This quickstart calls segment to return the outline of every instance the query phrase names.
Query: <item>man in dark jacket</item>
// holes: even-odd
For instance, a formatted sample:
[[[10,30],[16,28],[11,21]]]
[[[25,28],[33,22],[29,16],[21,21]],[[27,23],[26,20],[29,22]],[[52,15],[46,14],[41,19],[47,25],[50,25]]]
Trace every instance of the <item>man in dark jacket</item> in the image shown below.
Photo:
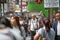
[[[55,16],[56,16],[56,20],[53,24],[53,29],[54,29],[56,33],[56,37],[55,40],[60,40],[60,13],[58,11]]]

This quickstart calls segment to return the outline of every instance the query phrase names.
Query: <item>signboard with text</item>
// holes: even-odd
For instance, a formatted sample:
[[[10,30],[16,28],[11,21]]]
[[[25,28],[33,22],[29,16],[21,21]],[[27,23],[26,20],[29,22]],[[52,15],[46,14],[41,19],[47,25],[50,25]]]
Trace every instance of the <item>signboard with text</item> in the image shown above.
[[[22,12],[27,12],[27,2],[22,1]],[[20,7],[21,9],[21,2],[19,2]]]
[[[44,8],[58,8],[59,6],[59,0],[44,0]]]
[[[20,12],[20,10],[19,5],[16,5],[15,10],[15,12]]]

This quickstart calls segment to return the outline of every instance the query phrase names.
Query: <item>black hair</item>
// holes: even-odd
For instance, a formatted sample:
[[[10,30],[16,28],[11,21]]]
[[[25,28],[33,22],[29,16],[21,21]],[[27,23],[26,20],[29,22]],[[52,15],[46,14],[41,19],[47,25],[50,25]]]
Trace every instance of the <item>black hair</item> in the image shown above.
[[[13,28],[11,26],[11,25],[10,21],[5,17],[3,17],[2,16],[1,21],[0,23],[4,25],[5,25],[5,27]]]
[[[43,22],[46,28],[47,26],[50,30],[50,19],[46,18],[47,19],[43,19]]]
[[[60,12],[57,11],[56,13],[60,13]]]
[[[13,17],[16,21],[18,27],[21,32],[21,26],[19,22],[19,16],[13,16]]]

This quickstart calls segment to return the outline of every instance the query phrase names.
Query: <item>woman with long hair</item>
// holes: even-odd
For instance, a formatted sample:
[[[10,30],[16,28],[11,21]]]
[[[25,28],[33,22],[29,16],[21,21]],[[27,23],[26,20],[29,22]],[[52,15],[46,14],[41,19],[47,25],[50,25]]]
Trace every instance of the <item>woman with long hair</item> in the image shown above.
[[[11,24],[12,28],[17,28],[21,31],[19,20],[19,16],[12,16],[11,19]]]
[[[23,37],[20,35],[22,35],[22,31],[19,20],[19,16],[13,16],[11,17],[11,21],[12,31],[11,29],[12,32],[15,36],[17,40],[23,40]]]

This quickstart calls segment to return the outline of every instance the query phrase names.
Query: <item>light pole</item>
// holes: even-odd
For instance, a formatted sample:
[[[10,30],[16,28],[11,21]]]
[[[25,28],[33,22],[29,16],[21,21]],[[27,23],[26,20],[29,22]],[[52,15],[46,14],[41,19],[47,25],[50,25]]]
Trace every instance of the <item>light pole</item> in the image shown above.
[[[21,9],[20,10],[21,15],[23,15],[22,10],[22,0],[16,0],[16,4],[18,4]],[[20,3],[20,4],[19,5],[19,3]]]
[[[22,9],[22,0],[21,1],[21,13],[23,16]]]

